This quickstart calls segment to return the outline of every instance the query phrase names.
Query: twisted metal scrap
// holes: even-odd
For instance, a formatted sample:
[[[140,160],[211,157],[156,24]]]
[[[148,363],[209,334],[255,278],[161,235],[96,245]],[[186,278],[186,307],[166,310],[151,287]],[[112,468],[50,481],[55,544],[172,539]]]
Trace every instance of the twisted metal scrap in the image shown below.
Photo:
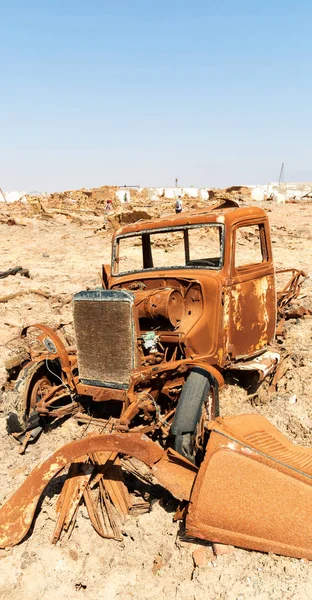
[[[165,451],[159,446],[144,435],[136,433],[119,434],[95,435],[65,445],[36,467],[16,492],[0,509],[0,548],[16,545],[25,537],[31,526],[40,497],[49,481],[67,465],[74,462],[79,458],[99,452],[114,452],[132,456],[145,463],[162,486],[170,491],[176,498],[188,500],[197,471],[196,467],[173,451]]]
[[[277,292],[277,308],[279,316],[284,316],[285,314],[286,307],[289,306],[292,301],[297,298],[301,290],[301,287],[307,275],[304,271],[293,268],[294,269],[284,269],[276,270],[276,274],[291,272],[292,274],[289,280],[282,290]]]

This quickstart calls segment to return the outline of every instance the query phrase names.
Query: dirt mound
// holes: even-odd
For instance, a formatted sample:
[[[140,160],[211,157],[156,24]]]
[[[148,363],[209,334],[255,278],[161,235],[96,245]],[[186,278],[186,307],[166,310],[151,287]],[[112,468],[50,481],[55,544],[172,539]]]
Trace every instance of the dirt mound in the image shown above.
[[[141,208],[132,207],[131,205],[126,205],[126,208],[122,208],[108,216],[108,220],[113,228],[113,229],[117,230],[119,227],[137,222],[137,221],[151,219],[154,215],[152,211],[148,211]]]
[[[64,208],[68,207],[85,208],[98,208],[106,204],[106,202],[109,198],[116,206],[120,203],[115,199],[117,188],[116,186],[104,186],[97,188],[93,188],[89,190],[84,188],[77,190],[70,190],[62,192],[54,192],[45,198],[34,196],[26,196],[27,203],[35,205],[37,203],[45,206],[45,208]]]
[[[241,203],[250,202],[251,200],[251,188],[243,186],[233,186],[226,188],[222,189],[216,188],[212,188],[209,192],[209,200],[217,200],[232,199],[237,200]]]

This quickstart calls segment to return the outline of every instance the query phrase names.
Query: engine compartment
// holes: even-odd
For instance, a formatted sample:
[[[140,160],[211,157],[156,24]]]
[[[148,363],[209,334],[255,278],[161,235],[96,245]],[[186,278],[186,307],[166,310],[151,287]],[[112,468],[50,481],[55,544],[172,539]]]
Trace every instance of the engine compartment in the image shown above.
[[[125,283],[112,289],[125,289],[132,292],[134,299],[135,318],[137,326],[137,340],[141,366],[149,365],[171,360],[185,359],[185,340],[190,331],[202,316],[204,307],[202,288],[199,281],[168,278],[151,279],[146,278]]]

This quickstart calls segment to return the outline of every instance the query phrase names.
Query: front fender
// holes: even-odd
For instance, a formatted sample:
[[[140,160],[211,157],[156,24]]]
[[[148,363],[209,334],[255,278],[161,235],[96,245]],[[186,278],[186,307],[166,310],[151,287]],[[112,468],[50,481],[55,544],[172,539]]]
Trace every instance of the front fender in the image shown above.
[[[177,499],[189,499],[191,491],[197,471],[196,467],[173,451],[165,451],[157,444],[144,435],[136,433],[127,433],[125,434],[110,434],[94,435],[67,444],[48,457],[45,461],[38,465],[27,478],[22,485],[0,509],[0,548],[16,545],[23,539],[29,530],[41,495],[50,480],[62,470],[65,466],[83,456],[102,451],[111,451],[132,456],[145,463],[159,482],[171,492]]]

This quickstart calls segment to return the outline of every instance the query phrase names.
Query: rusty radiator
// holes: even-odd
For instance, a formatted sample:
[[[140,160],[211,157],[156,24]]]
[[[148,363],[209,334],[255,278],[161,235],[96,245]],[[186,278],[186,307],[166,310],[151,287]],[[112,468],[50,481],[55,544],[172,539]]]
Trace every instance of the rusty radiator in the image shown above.
[[[74,296],[74,322],[77,344],[79,375],[80,380],[85,384],[116,388],[128,388],[130,373],[135,365],[133,303],[134,299],[132,294],[126,291],[116,290],[91,290],[80,292]]]

